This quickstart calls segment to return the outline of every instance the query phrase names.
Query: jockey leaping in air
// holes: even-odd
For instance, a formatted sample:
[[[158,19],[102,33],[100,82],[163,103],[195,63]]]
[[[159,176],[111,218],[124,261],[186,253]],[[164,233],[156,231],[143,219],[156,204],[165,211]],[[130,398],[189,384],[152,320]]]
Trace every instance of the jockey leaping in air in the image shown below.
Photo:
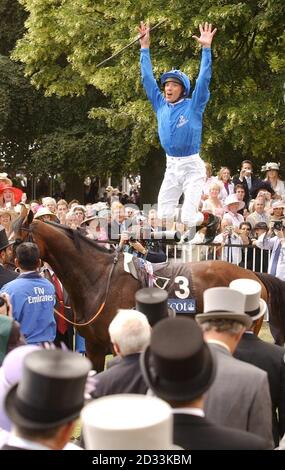
[[[210,96],[209,87],[211,76],[211,44],[217,29],[212,29],[212,25],[207,23],[200,25],[200,37],[192,36],[202,47],[202,56],[199,74],[191,98],[188,98],[191,89],[189,77],[181,71],[174,69],[161,75],[161,84],[165,92],[161,93],[153,74],[149,50],[150,44],[150,27],[142,22],[139,28],[141,51],[141,70],[143,86],[157,116],[159,137],[162,146],[166,153],[167,161],[166,171],[158,196],[158,217],[163,218],[172,218],[181,195],[184,194],[184,201],[182,209],[181,218],[186,227],[201,225],[204,221],[204,216],[198,209],[206,174],[204,163],[199,154],[201,143],[203,113]]]

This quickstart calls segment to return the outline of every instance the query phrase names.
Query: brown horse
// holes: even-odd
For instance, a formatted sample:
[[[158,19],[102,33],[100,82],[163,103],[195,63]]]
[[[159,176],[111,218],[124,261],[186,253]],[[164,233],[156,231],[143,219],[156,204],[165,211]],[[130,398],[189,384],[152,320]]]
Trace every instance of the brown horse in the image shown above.
[[[69,294],[77,330],[86,340],[87,355],[91,359],[96,370],[101,371],[104,366],[104,359],[109,349],[108,326],[119,308],[132,308],[135,304],[135,292],[141,287],[141,283],[124,270],[123,254],[112,253],[84,236],[78,231],[51,222],[33,221],[33,213],[24,209],[14,226],[15,238],[21,241],[34,241],[39,247],[41,258],[49,263]],[[192,263],[169,263],[165,269],[161,269],[157,274],[170,282],[166,286],[170,298],[186,299],[188,297],[196,299],[196,312],[203,312],[203,293],[206,288],[220,286],[228,286],[231,281],[238,278],[247,278],[259,281],[262,287],[262,297],[269,303],[270,317],[274,326],[279,332],[279,342],[284,342],[284,322],[282,316],[282,305],[285,300],[285,283],[269,275],[258,275],[252,272],[223,261],[204,261]]]

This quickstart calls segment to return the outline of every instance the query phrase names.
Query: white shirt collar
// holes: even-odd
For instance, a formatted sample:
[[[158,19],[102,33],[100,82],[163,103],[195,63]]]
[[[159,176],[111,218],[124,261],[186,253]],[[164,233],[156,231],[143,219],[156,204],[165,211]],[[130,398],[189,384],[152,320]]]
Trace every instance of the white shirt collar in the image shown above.
[[[11,433],[7,443],[10,446],[17,447],[28,450],[52,450],[52,449],[44,445],[37,442],[34,442],[15,435],[16,434]]]
[[[205,415],[204,410],[200,408],[184,407],[180,407],[182,408],[173,408],[172,411],[173,414],[186,414],[203,417],[204,419]]]
[[[225,343],[221,341],[214,339],[209,339],[208,338],[207,343],[220,345],[221,346],[228,350],[231,354],[231,351],[228,345]]]
[[[173,103],[168,103],[173,106],[174,106],[182,102],[185,98],[181,98],[181,99]]]

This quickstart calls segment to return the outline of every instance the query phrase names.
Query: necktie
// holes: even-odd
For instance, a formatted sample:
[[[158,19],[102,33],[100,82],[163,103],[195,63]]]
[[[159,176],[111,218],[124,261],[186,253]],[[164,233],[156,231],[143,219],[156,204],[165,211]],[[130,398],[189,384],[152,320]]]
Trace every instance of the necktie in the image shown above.
[[[52,281],[54,285],[56,293],[56,297],[58,306],[58,310],[60,314],[64,316],[65,311],[64,310],[64,304],[63,291],[59,281],[56,275],[54,273],[52,276]],[[64,334],[66,333],[68,326],[67,322],[60,316],[58,315],[56,316],[57,328],[59,332],[59,333]]]
[[[274,254],[271,267],[270,270],[270,274],[274,276],[276,275],[277,266],[280,254],[281,248],[281,243],[280,240]]]
[[[251,177],[246,177],[246,180],[249,191],[251,190],[252,186],[252,184]]]
[[[224,184],[224,188],[225,188],[228,195],[229,195],[229,183],[227,182],[225,183]]]

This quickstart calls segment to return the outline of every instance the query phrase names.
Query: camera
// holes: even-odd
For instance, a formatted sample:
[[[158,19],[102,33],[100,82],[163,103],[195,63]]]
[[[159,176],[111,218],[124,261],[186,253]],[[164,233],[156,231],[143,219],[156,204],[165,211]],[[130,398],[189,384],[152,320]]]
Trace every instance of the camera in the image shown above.
[[[280,219],[280,221],[275,221],[273,224],[273,230],[275,230],[279,231],[283,230],[284,226],[283,227],[283,223]]]
[[[144,231],[142,230],[139,235],[139,238],[137,233],[130,233],[129,241],[134,241],[138,240],[153,241],[162,241],[169,244],[178,242],[181,238],[181,233],[177,231],[153,231],[155,232],[149,231]]]
[[[143,229],[137,232],[132,232],[128,233],[128,240],[132,242],[139,241],[146,241],[150,242],[156,241],[160,241],[168,244],[175,243],[181,240],[181,233],[178,231],[157,231],[143,230]]]
[[[229,226],[231,225],[227,226],[226,226],[224,230],[224,232],[230,234],[228,235],[232,235],[234,231],[234,226]]]

